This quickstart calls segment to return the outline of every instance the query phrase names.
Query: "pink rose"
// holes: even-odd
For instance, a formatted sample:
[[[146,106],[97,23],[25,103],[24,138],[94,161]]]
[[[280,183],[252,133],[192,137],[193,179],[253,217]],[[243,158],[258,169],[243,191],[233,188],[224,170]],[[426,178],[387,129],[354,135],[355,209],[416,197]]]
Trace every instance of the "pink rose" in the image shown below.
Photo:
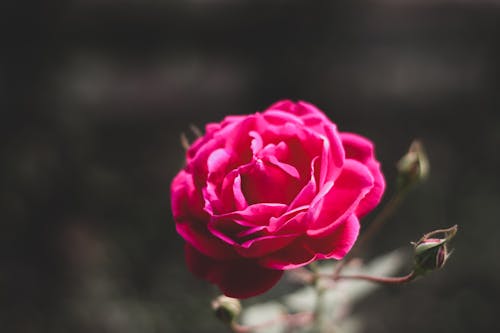
[[[188,266],[194,274],[218,285],[224,294],[231,297],[244,298],[260,294],[275,285],[285,270],[299,267],[319,259],[342,259],[353,245],[360,229],[359,220],[379,203],[385,187],[385,181],[375,156],[372,142],[356,134],[338,132],[336,126],[314,105],[304,102],[295,103],[285,100],[274,104],[262,113],[240,116],[228,116],[220,123],[207,124],[205,135],[194,142],[187,153],[187,165],[174,179],[171,186],[172,209],[177,231],[186,241],[186,257]]]

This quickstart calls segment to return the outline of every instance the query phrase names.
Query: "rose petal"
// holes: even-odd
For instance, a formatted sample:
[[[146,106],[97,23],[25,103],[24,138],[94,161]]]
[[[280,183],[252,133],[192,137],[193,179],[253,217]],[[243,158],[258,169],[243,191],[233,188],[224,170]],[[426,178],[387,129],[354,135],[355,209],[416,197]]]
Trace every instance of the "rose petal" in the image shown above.
[[[340,136],[346,152],[346,158],[355,159],[366,165],[374,178],[374,186],[371,190],[360,203],[356,211],[357,216],[361,217],[365,215],[369,212],[380,202],[386,186],[385,181],[378,162],[375,158],[374,153],[374,147],[371,141],[359,135],[351,133],[341,133]]]
[[[279,270],[268,269],[258,265],[256,261],[251,260],[218,261],[204,256],[192,247],[186,244],[185,249],[186,261],[189,269],[195,275],[217,285],[226,296],[236,298],[248,298],[265,292],[273,287],[281,278],[283,271]]]
[[[223,148],[218,148],[211,153],[208,157],[207,162],[208,175],[210,180],[216,181],[220,181],[220,178],[223,177],[227,167],[231,159],[231,155],[228,151]]]
[[[356,210],[356,215],[360,218],[364,216],[376,207],[380,202],[384,193],[386,184],[382,173],[380,169],[380,165],[377,161],[369,164],[367,166],[370,170],[374,178],[374,185],[370,192],[361,200]]]
[[[278,203],[259,203],[257,204],[250,205],[244,209],[239,211],[234,211],[229,213],[218,215],[213,216],[213,220],[224,219],[229,219],[245,221],[247,222],[243,225],[260,226],[268,226],[270,218],[280,216],[286,211],[287,205]]]
[[[273,165],[281,169],[281,170],[289,175],[294,178],[299,179],[300,179],[300,177],[299,173],[296,168],[289,164],[278,161],[276,157],[274,156],[269,156],[267,160],[268,161]]]
[[[304,266],[315,260],[315,253],[308,247],[301,237],[300,239],[297,239],[286,247],[278,251],[272,253],[264,257],[259,260],[259,264],[265,267],[272,269],[288,270]]]
[[[306,241],[309,247],[316,255],[316,259],[331,259],[329,258],[339,259],[343,258],[350,250],[358,237],[360,226],[359,222],[356,216],[353,214],[345,219],[336,223],[329,234],[319,237],[310,238]]]
[[[266,226],[252,226],[242,231],[235,235],[239,239],[247,238],[248,236],[252,236],[259,233],[265,229],[266,229]]]
[[[233,246],[241,243],[241,234],[247,231],[246,237],[248,237],[248,230],[257,227],[267,227],[271,218],[279,216],[286,210],[286,205],[283,204],[263,203],[249,206],[243,210],[219,215],[214,215],[208,225],[208,230],[216,237],[222,241]],[[258,234],[255,236],[258,237],[262,235]],[[262,229],[252,229],[257,231]]]
[[[235,258],[236,256],[235,250],[229,245],[213,235],[203,226],[201,221],[196,222],[186,221],[177,221],[176,226],[177,232],[192,246],[205,255],[217,259],[228,259]]]
[[[267,227],[267,231],[272,234],[283,233],[292,233],[297,234],[303,232],[307,227],[302,219],[309,208],[309,205],[304,205],[288,211],[284,214],[278,217],[271,217],[269,222],[269,226]]]
[[[320,118],[324,120],[328,120],[322,111],[312,104],[304,101],[299,101],[296,103],[290,100],[284,100],[276,102],[267,109],[268,111],[273,110],[277,110],[287,112],[300,117],[301,118],[307,118],[311,119],[311,117],[315,117]]]
[[[314,115],[315,116],[322,119],[327,121],[330,122],[323,112],[318,108],[314,105],[308,102],[304,101],[298,101],[296,111],[301,117]]]
[[[280,141],[277,145],[272,143],[266,145],[258,155],[257,157],[262,158],[270,157],[272,156],[276,158],[281,161],[282,160],[286,160],[289,156],[289,150],[287,145],[284,141]]]
[[[238,174],[235,178],[234,180],[233,187],[233,193],[235,201],[235,206],[237,210],[241,210],[246,208],[248,205],[242,191],[241,182],[241,175]]]
[[[309,205],[312,200],[317,193],[316,174],[316,169],[315,164],[319,159],[319,157],[315,157],[311,162],[311,167],[310,178],[306,185],[305,185],[290,204],[287,210],[292,210],[300,206]]]
[[[199,148],[194,156],[189,160],[186,166],[186,171],[193,175],[193,179],[194,183],[197,188],[202,188],[207,181],[208,173],[208,168],[207,161],[209,157],[214,151],[223,146],[223,141],[219,139],[211,139],[204,143],[204,145]]]
[[[232,152],[236,154],[243,154],[247,157],[240,156],[240,160],[245,161],[249,161],[251,158],[251,142],[253,138],[248,134],[255,130],[257,117],[254,115],[250,115],[239,122],[229,125],[214,135],[215,138],[223,138],[225,142],[225,148]]]
[[[213,210],[214,214],[221,214],[237,210],[245,209],[248,205],[247,201],[243,193],[242,189],[241,176],[238,169],[232,171],[228,173],[222,182],[222,186],[220,191],[220,195],[216,195],[209,198],[212,204],[217,203],[217,210]]]
[[[277,125],[282,125],[286,123],[292,123],[297,124],[303,126],[304,124],[301,118],[291,113],[279,110],[268,109],[267,111],[266,111],[262,114],[265,120],[272,124]]]
[[[364,164],[374,158],[373,147],[373,143],[369,140],[359,135],[353,133],[341,132],[340,136],[345,152],[347,158],[354,159]]]
[[[295,107],[295,103],[290,100],[281,100],[271,105],[267,110],[279,110],[283,111],[292,112]]]
[[[173,180],[171,186],[171,201],[172,213],[175,220],[180,219],[187,219],[192,218],[199,219],[203,219],[207,218],[207,214],[203,211],[204,202],[202,196],[196,189],[191,175],[185,171],[180,171]]]
[[[272,253],[258,260],[260,264],[271,269],[277,269],[288,270],[304,266],[316,260],[325,259],[341,259],[347,254],[354,244],[359,232],[359,223],[356,216],[352,215],[339,223],[332,229],[330,234],[317,238],[301,237],[282,249]]]
[[[288,172],[294,172],[288,167],[286,173],[282,168],[282,166],[278,167],[275,165],[266,161],[258,159],[252,163],[252,167],[241,171],[242,181],[242,190],[248,203],[252,204],[265,202],[272,203],[279,203],[288,204],[297,194],[301,188],[299,179],[291,176]]]
[[[278,250],[284,247],[293,241],[293,240],[298,237],[294,234],[290,235],[271,235],[257,238],[247,241],[240,245],[235,245],[236,252],[244,257],[250,258],[254,258],[261,257],[268,254]]]
[[[261,136],[258,132],[254,131],[252,131],[248,134],[253,138],[251,141],[251,149],[254,156],[258,154],[263,147],[263,141]]]
[[[260,218],[259,220],[256,215],[249,215],[249,217],[258,223],[262,223],[262,225],[257,225],[250,223],[243,218],[250,213],[250,209],[244,212],[236,212],[219,216],[214,216],[208,226],[208,230],[215,236],[232,247],[243,257],[256,257],[264,255],[277,250],[285,246],[298,236],[298,231],[291,226],[287,229],[291,232],[269,233],[267,226],[274,215],[278,217],[285,207],[273,206],[264,206],[261,204],[254,206],[252,210],[257,213]],[[289,213],[289,219],[293,218],[292,213]]]
[[[354,160],[346,160],[343,168],[333,187],[326,193],[320,192],[311,205],[310,210],[310,219],[308,223],[309,227],[307,234],[311,236],[317,236],[329,234],[337,221],[344,219],[353,213],[357,207],[359,203],[372,188],[374,183],[374,179],[366,166]]]
[[[345,156],[345,152],[339,134],[335,125],[331,124],[324,124],[324,129],[325,135],[329,144],[330,151],[332,164],[328,165],[328,169],[329,171],[327,175],[327,180],[335,180],[339,174],[342,167],[343,167]]]

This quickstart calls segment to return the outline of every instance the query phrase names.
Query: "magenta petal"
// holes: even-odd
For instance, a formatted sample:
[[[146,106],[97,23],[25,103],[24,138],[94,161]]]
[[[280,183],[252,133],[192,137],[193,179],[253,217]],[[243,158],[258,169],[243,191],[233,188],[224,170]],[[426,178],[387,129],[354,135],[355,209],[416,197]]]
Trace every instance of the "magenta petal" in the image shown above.
[[[213,213],[220,214],[246,208],[248,204],[242,190],[241,177],[238,170],[233,170],[227,174],[223,180],[219,196],[215,195],[211,195],[208,199],[210,199],[210,204],[215,205],[218,209]]]
[[[328,139],[331,156],[332,164],[328,167],[329,171],[327,179],[332,180],[336,179],[344,163],[345,155],[345,150],[342,144],[341,139],[334,124],[326,124],[323,126],[327,139]]]
[[[375,162],[368,164],[368,168],[369,168],[374,178],[374,185],[370,192],[361,200],[356,211],[356,215],[360,218],[368,213],[379,204],[384,193],[386,184],[378,162]]]
[[[297,236],[293,234],[291,235],[274,235],[266,236],[250,240],[245,242],[239,246],[235,246],[236,250],[241,256],[249,258],[261,257],[270,253],[278,250],[284,247],[293,241]]]
[[[204,201],[200,193],[197,192],[191,175],[184,171],[180,171],[171,183],[171,201],[172,213],[175,220],[181,219],[181,220],[193,218],[198,219],[205,219],[207,216],[203,209],[204,205]]]
[[[267,161],[257,159],[251,165],[251,167],[241,171],[242,183],[242,190],[248,203],[253,204],[265,202],[270,203],[280,203],[287,204],[292,201],[301,188],[300,180],[291,176],[288,172],[295,173],[291,168],[287,168],[285,172],[283,169],[284,165],[277,166]]]
[[[366,166],[354,160],[346,160],[342,172],[331,189],[323,195],[323,189],[311,205],[309,227],[307,234],[311,236],[317,236],[329,234],[334,227],[335,229],[335,223],[346,218],[354,212],[360,202],[371,189],[374,183],[374,179]]]
[[[239,246],[241,235],[249,236],[249,230],[254,230],[256,233],[265,228],[254,228],[257,227],[267,227],[271,218],[280,216],[286,209],[286,205],[280,204],[268,204],[264,203],[249,206],[241,211],[237,211],[225,214],[217,215],[212,216],[211,220],[208,224],[208,229],[210,233],[222,241],[232,246]],[[261,236],[257,234],[256,237]]]
[[[189,205],[189,198],[191,193],[195,191],[194,184],[190,181],[191,176],[184,171],[180,171],[173,180],[171,186],[171,199],[172,213],[175,218],[181,218],[185,213],[186,209]]]
[[[254,156],[258,154],[259,152],[263,147],[263,141],[261,136],[259,133],[255,131],[251,131],[249,134],[249,136],[253,138],[251,142],[251,149]]]
[[[236,238],[237,237],[240,239],[259,233],[265,229],[266,229],[266,226],[251,226],[251,227],[236,234]]]
[[[231,155],[223,148],[219,148],[212,152],[209,156],[207,160],[207,166],[209,175],[214,174],[218,175],[217,179],[218,178],[222,177],[231,159]]]
[[[194,182],[197,187],[202,187],[205,183],[207,179],[208,175],[208,168],[207,161],[210,155],[219,148],[223,145],[223,141],[220,139],[211,138],[213,139],[207,139],[205,143],[200,147],[192,157],[193,158],[188,158],[188,164],[187,162],[186,170],[193,175]]]
[[[177,221],[176,226],[176,230],[184,239],[188,243],[207,256],[218,259],[228,259],[235,258],[236,254],[234,248],[229,245],[218,238],[213,236],[201,223],[193,222],[187,222]]]
[[[366,165],[374,178],[374,185],[372,189],[360,203],[356,211],[357,217],[362,217],[372,210],[380,201],[385,189],[385,180],[381,171],[380,165],[375,158],[374,153],[374,147],[371,141],[359,135],[351,133],[341,133],[340,136],[346,152],[346,157],[350,159],[354,159]]]
[[[213,137],[224,141],[224,147],[231,153],[236,155],[241,164],[246,163],[251,160],[252,154],[251,146],[252,138],[249,133],[255,129],[258,118],[256,115],[251,115],[244,118],[240,121],[229,125],[214,135]]]
[[[260,203],[258,204],[250,205],[244,209],[239,211],[235,211],[227,214],[216,215],[213,217],[213,221],[221,219],[230,220],[244,221],[245,223],[241,225],[263,226],[261,225],[267,226],[269,222],[270,218],[279,216],[286,211],[287,206],[285,204],[273,203]]]
[[[267,110],[278,110],[290,112],[295,108],[295,103],[290,100],[281,100],[271,105]]]
[[[297,268],[306,265],[315,260],[315,254],[312,250],[308,248],[307,244],[301,239],[298,239],[292,243],[288,246],[278,251],[272,253],[260,259],[259,263],[264,266],[271,269],[275,269],[286,270]]]
[[[318,161],[319,157],[315,157],[311,162],[311,166],[310,177],[309,181],[307,183],[301,190],[290,204],[287,210],[292,210],[296,208],[301,206],[310,204],[317,192],[317,187],[315,175],[316,170],[315,163]]]
[[[286,123],[293,123],[301,125],[303,125],[303,122],[301,118],[289,112],[278,110],[277,110],[270,109],[263,113],[263,115],[264,119],[271,124],[276,125],[282,125]]]
[[[268,232],[274,234],[292,233],[297,234],[303,232],[307,227],[303,220],[304,216],[309,208],[308,204],[288,211],[284,214],[278,217],[272,217],[269,222],[267,229]]]
[[[245,209],[247,207],[247,203],[241,188],[241,177],[239,174],[235,177],[233,185],[233,192],[235,203],[235,208],[239,210]]]
[[[338,223],[331,233],[323,237],[313,238],[308,238],[304,237],[296,240],[292,243],[279,251],[270,254],[259,260],[260,264],[271,269],[277,269],[288,270],[304,266],[316,260],[323,259],[340,259],[344,257],[353,246],[359,233],[359,223],[357,217],[353,215]]]
[[[344,132],[340,133],[340,137],[345,150],[346,158],[355,159],[362,163],[365,163],[370,160],[374,159],[373,144],[371,141],[359,135],[352,133],[348,133]]]
[[[308,246],[315,252],[318,259],[331,259],[329,258],[339,259],[343,258],[350,250],[358,237],[360,226],[359,222],[356,216],[353,214],[342,221],[338,222],[332,230],[330,234],[321,237],[309,238],[307,242]]]
[[[300,179],[300,177],[299,173],[296,168],[289,164],[278,161],[276,157],[274,156],[269,156],[268,159],[269,162],[280,169],[286,173],[290,176],[294,178]]]
[[[306,116],[306,117],[315,116],[324,120],[328,120],[327,119],[324,113],[318,108],[314,105],[308,102],[303,101],[299,101],[297,104],[297,111],[299,115],[303,117]]]
[[[256,261],[252,260],[217,261],[203,255],[186,243],[185,250],[186,260],[188,267],[193,274],[210,282],[219,286],[220,290],[227,296],[237,298],[247,298],[261,294],[272,288],[280,279],[283,273],[281,270],[268,269],[258,265]]]

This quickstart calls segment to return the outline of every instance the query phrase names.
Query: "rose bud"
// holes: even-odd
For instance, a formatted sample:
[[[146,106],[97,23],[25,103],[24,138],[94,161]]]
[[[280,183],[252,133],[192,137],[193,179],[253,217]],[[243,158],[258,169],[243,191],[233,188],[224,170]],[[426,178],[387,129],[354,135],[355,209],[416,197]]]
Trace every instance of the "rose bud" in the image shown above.
[[[238,317],[241,312],[242,307],[240,302],[238,299],[232,298],[222,295],[212,301],[211,305],[214,312],[217,318],[223,322],[227,324],[231,324]]]
[[[442,268],[451,254],[447,247],[448,243],[455,235],[458,229],[456,225],[448,229],[434,231],[426,235],[414,245],[414,254],[415,264],[414,269],[415,275],[423,275],[431,271]],[[443,234],[444,238],[438,238],[432,237],[437,234]]]
[[[248,115],[228,116],[222,122],[207,124],[205,134],[193,142],[186,153],[186,165],[173,180],[171,186],[171,204],[176,230],[185,239],[185,252],[188,268],[197,276],[217,285],[227,297],[246,298],[263,293],[275,285],[283,275],[283,271],[301,267],[320,259],[341,259],[349,252],[356,240],[360,229],[359,220],[379,204],[385,188],[385,181],[371,141],[361,135],[337,131],[337,127],[325,114],[312,104],[285,100],[276,103],[264,111]]]
[[[397,164],[398,174],[398,185],[400,189],[406,189],[427,178],[429,171],[429,164],[427,156],[420,141],[414,140],[411,144],[407,153],[401,158]]]

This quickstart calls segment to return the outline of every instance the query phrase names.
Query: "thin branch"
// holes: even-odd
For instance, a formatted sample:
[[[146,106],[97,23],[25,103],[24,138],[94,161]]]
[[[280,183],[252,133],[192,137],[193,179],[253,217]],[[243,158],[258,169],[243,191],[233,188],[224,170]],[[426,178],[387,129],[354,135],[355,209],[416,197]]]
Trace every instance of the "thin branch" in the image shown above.
[[[344,279],[348,279],[363,280],[383,284],[402,284],[410,282],[416,278],[416,276],[413,271],[408,274],[404,276],[400,277],[378,277],[367,275],[358,274],[360,275],[353,274],[355,275],[339,275],[334,278],[332,275],[325,275],[323,274],[319,276],[339,280]]]

